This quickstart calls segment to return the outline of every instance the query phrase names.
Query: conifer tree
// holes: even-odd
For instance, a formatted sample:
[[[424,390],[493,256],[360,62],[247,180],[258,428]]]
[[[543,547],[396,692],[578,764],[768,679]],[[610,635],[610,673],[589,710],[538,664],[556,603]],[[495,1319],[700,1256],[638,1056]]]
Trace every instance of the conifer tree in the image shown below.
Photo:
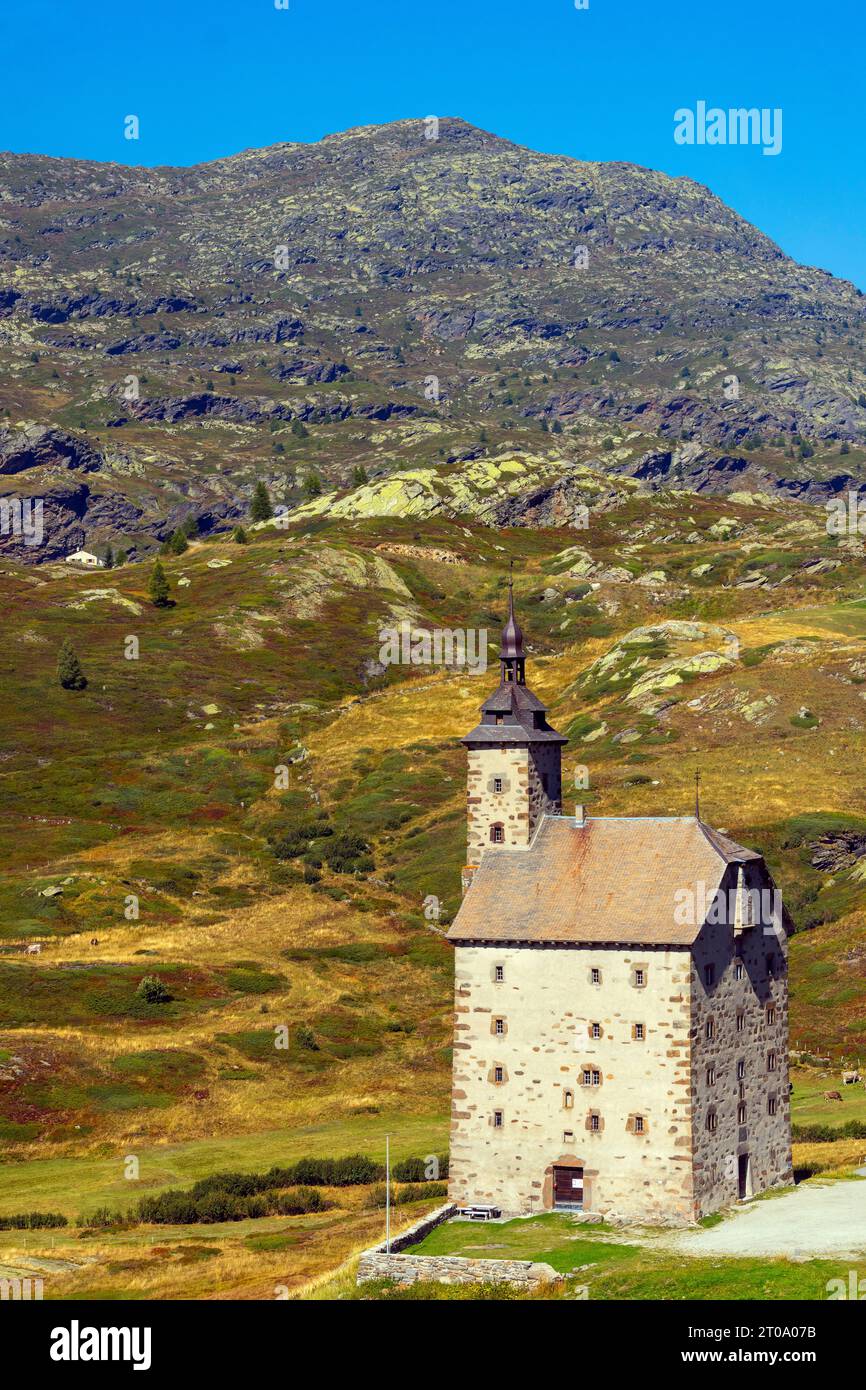
[[[85,688],[87,683],[78,658],[68,638],[63,640],[58,657],[57,671],[59,683],[63,689],[80,690]]]
[[[273,514],[273,510],[269,493],[265,483],[260,480],[256,485],[253,493],[250,510],[250,517],[253,522],[260,522],[270,519]]]
[[[154,565],[149,584],[149,596],[154,606],[165,607],[169,605],[169,586],[165,573],[159,560],[157,560]]]

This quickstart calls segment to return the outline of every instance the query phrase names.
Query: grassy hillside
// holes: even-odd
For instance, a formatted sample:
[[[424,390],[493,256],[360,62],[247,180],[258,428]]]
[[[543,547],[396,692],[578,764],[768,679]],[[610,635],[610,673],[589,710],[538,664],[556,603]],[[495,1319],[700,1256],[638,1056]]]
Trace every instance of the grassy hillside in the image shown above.
[[[861,772],[866,728],[866,605],[861,554],[825,534],[820,508],[673,494],[630,501],[594,519],[591,528],[495,529],[466,518],[314,517],[252,532],[248,546],[213,539],[165,561],[174,606],[158,610],[148,600],[149,564],[90,574],[7,566],[0,576],[7,631],[0,666],[4,721],[0,758],[0,1216],[26,1209],[59,1210],[74,1221],[229,1167],[251,1172],[313,1153],[381,1152],[388,1131],[399,1154],[441,1152],[447,1131],[452,957],[422,905],[438,897],[443,925],[457,906],[463,853],[464,755],[458,744],[493,683],[509,560],[516,559],[516,597],[531,653],[530,679],[567,735],[565,797],[609,814],[688,813],[699,766],[706,819],[767,853],[799,930],[792,944],[792,1040],[805,1051],[833,1057],[823,1074],[806,1070],[795,1094],[795,1119],[840,1125],[863,1111],[822,1101],[843,1057],[866,1056],[866,815]],[[327,1213],[223,1230],[173,1232],[166,1261],[157,1264],[142,1233],[4,1232],[1,1259],[63,1250],[63,1291],[226,1293],[265,1298],[272,1278],[296,1288],[363,1244],[379,1220],[363,1193],[343,1194]],[[408,619],[415,627],[489,629],[487,674],[380,663],[380,629]],[[62,690],[55,673],[62,638],[71,638],[89,682],[83,691]],[[143,978],[158,977],[168,998],[143,997]],[[183,1242],[227,1252],[181,1257]],[[139,1159],[139,1177],[123,1176],[128,1156]],[[75,1253],[99,1252],[82,1274]]]

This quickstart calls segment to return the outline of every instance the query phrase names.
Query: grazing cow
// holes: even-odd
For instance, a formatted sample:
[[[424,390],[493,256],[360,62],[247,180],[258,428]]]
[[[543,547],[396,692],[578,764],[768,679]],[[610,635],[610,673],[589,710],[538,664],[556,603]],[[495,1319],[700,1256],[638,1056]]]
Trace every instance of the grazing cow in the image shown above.
[[[828,1101],[835,1101],[842,1102],[842,1097],[840,1091],[828,1091],[824,1093],[824,1099]]]
[[[41,953],[42,947],[40,943],[36,943],[25,946],[25,954],[30,955],[37,955]]]
[[[98,938],[94,937],[95,938],[91,938],[90,943],[91,947],[98,946],[99,942]]]
[[[862,1079],[860,1073],[856,1071],[846,1071],[842,1073],[842,1080],[845,1085],[855,1084],[860,1082]]]

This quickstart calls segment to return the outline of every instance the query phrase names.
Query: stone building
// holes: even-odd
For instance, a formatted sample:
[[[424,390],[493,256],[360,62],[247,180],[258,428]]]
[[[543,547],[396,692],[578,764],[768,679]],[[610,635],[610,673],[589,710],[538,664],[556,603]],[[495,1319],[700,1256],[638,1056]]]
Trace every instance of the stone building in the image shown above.
[[[547,722],[545,705],[526,687],[523,643],[511,600],[502,642],[500,686],[482,706],[480,723],[462,740],[468,750],[468,856],[462,905],[448,934],[455,948],[455,1018],[449,1196],[458,1203],[496,1204],[509,1213],[573,1208],[648,1223],[686,1223],[792,1178],[788,1084],[787,918],[762,857],[707,826],[699,815],[679,817],[592,817],[562,814],[560,759],[564,739]]]

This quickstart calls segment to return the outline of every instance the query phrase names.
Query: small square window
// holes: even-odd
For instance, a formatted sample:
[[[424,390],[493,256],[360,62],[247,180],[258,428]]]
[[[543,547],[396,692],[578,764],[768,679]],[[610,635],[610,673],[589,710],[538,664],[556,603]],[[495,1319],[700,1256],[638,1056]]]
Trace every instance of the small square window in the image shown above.
[[[641,1041],[645,1039],[645,1025],[642,1023],[636,1023],[634,1026],[634,1039]]]
[[[496,1035],[501,1036],[505,1034],[505,1021],[501,1018],[496,1018],[494,1027]]]
[[[500,1109],[493,1112],[493,1123],[494,1127],[499,1128],[503,1127],[503,1113]]]
[[[590,1085],[592,1082],[592,1073],[590,1069],[584,1068],[582,1075],[582,1081],[584,1085]]]
[[[493,789],[494,793],[501,793],[503,788],[503,783],[501,777],[495,777],[493,780]]]
[[[491,841],[494,843],[503,843],[505,838],[504,831],[504,827],[500,824],[496,824],[491,827]]]
[[[641,968],[635,968],[633,975],[633,982],[636,987],[642,987],[645,983],[645,971]]]
[[[601,982],[601,973],[599,968],[591,968],[591,983],[598,986]]]
[[[715,968],[713,964],[709,964],[704,967],[704,976],[705,984],[708,988],[713,985],[715,980]]]
[[[634,1118],[634,1132],[638,1134],[643,1133],[645,1128],[644,1117],[640,1115],[636,1115]]]
[[[600,1039],[602,1035],[601,1025],[594,1021],[591,1025],[591,1037],[594,1039]]]
[[[706,1123],[707,1132],[715,1133],[717,1129],[717,1115],[715,1110],[711,1110],[707,1112]]]
[[[504,1079],[504,1072],[502,1066],[496,1066],[494,1070],[494,1079],[496,1083],[501,1083]]]
[[[571,1131],[563,1131],[563,1143],[567,1145],[573,1144],[574,1140],[574,1133]]]
[[[591,1113],[589,1117],[589,1128],[591,1132],[598,1132],[600,1129],[600,1116],[596,1113]]]
[[[504,966],[498,963],[495,967],[495,979],[498,983],[504,981]]]
[[[597,1086],[601,1084],[601,1075],[599,1070],[593,1069],[592,1072],[592,1085]]]

